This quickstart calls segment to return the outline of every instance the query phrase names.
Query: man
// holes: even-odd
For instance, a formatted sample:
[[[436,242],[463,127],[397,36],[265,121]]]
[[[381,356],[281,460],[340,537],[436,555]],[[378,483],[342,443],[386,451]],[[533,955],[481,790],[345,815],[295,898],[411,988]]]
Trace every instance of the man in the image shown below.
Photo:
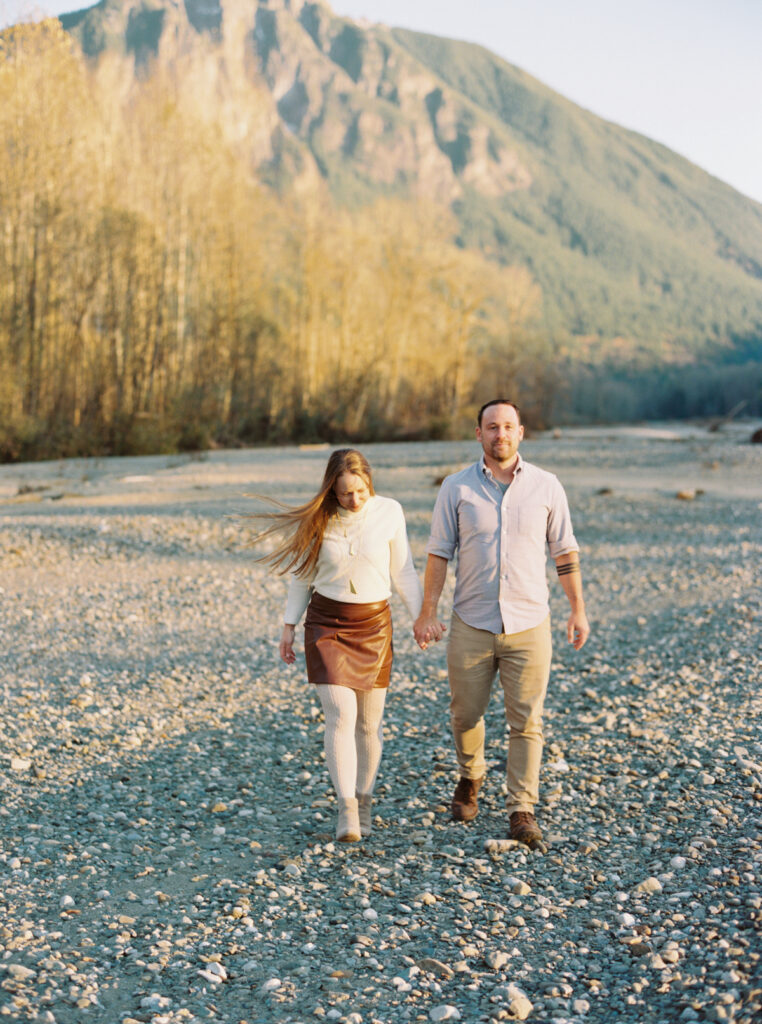
[[[458,552],[452,622],[448,647],[448,670],[451,692],[451,722],[460,774],[451,805],[454,820],[470,821],[478,814],[478,795],[486,770],[484,751],[484,717],[496,671],[503,689],[506,718],[510,728],[507,762],[507,802],[511,837],[533,847],[541,842],[542,834],[535,819],[542,748],[542,711],[552,658],[545,548],[547,544],[571,609],[567,625],[567,639],[579,651],[590,633],[583,598],[578,552],[564,490],[555,476],[523,460],[517,450],[524,434],[519,408],[507,399],[493,399],[479,410],[476,437],[484,450],[480,461],[444,479],[435,507],[429,541],[422,611],[414,626],[415,638],[422,647],[440,639],[446,627],[437,619],[437,607],[446,576],[448,561]]]

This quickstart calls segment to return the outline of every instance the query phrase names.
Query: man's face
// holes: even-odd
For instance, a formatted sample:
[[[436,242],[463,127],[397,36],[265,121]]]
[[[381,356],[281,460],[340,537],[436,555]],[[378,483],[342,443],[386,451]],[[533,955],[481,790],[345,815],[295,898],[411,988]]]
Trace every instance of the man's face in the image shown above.
[[[515,408],[505,404],[495,404],[487,407],[482,414],[481,426],[476,428],[476,438],[481,444],[485,454],[501,465],[508,465],[515,457],[524,434],[524,428],[520,424]]]

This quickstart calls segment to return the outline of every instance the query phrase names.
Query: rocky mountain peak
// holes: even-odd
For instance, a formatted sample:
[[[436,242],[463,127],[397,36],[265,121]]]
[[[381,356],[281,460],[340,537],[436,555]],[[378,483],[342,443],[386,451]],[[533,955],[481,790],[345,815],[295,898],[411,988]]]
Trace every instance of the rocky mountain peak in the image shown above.
[[[356,207],[384,195],[449,204],[457,216],[459,245],[476,248],[503,263],[523,263],[548,297],[549,325],[579,337],[639,337],[653,351],[661,339],[681,357],[695,344],[740,345],[756,353],[762,315],[759,268],[762,264],[762,208],[662,146],[594,116],[479,46],[340,17],[323,0],[103,0],[96,6],[60,19],[95,63],[106,52],[124,62],[122,79],[136,82],[160,70],[199,117],[218,127],[255,176],[274,187],[327,188],[340,203]]]
[[[132,55],[141,74],[147,73],[151,62],[172,62],[179,51],[196,53],[200,66],[212,58],[225,62],[225,75],[217,80],[217,91],[241,94],[241,75],[264,86],[275,103],[269,146],[262,148],[260,131],[255,154],[261,173],[272,180],[292,180],[295,167],[314,166],[334,190],[349,178],[360,195],[380,188],[450,202],[469,187],[490,196],[529,186],[533,175],[503,125],[486,123],[478,110],[396,43],[391,31],[381,26],[362,26],[336,14],[321,0],[156,0],[106,0],[105,4],[62,18],[64,25],[80,37],[85,52],[96,58],[107,49],[118,48]]]

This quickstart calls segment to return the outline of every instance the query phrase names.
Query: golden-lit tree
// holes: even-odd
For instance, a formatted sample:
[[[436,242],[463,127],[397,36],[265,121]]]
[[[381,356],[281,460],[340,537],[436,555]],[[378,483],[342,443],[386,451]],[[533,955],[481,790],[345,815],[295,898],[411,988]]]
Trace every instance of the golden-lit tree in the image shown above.
[[[318,189],[303,197],[278,197],[260,185],[219,124],[198,110],[182,55],[123,87],[126,58],[107,57],[95,71],[85,63],[56,20],[6,31],[0,42],[0,457],[152,450],[316,436],[399,436],[447,431],[473,404],[479,380],[496,357],[503,368],[528,362],[516,341],[538,313],[538,290],[526,271],[498,266],[453,244],[454,224],[445,210],[388,199],[351,212],[337,207]]]

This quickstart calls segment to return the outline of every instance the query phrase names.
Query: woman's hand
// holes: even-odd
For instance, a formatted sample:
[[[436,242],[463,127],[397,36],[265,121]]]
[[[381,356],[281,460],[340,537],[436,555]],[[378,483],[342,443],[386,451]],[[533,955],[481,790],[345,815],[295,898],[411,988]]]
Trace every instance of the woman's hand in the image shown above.
[[[287,664],[294,664],[296,657],[293,646],[295,635],[295,626],[292,624],[284,624],[279,646],[279,653],[282,660]]]
[[[443,637],[447,628],[445,624],[438,620],[436,616],[422,611],[415,623],[413,629],[415,639],[421,649],[426,650],[430,642],[439,642]]]

